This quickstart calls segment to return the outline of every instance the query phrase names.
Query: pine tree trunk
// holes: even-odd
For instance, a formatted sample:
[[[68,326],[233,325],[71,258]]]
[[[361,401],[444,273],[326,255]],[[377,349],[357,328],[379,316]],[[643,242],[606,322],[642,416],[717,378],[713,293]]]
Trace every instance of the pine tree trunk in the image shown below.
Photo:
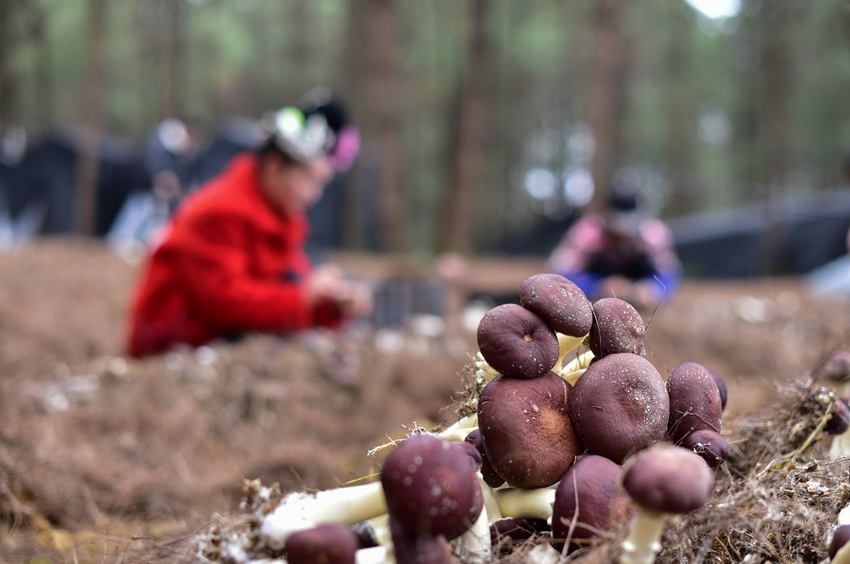
[[[13,50],[13,34],[12,17],[16,1],[10,0],[1,0],[0,5],[0,140],[6,129],[11,125],[11,121],[14,110],[15,95],[13,71],[11,65],[11,58]]]
[[[107,21],[107,7],[110,0],[87,0],[87,63],[86,80],[81,108],[84,123],[78,149],[76,170],[75,223],[78,233],[94,234],[97,208],[98,157],[98,150],[101,132],[103,127],[103,106],[105,83],[105,57],[104,57]]]
[[[596,191],[591,206],[598,210],[603,204],[617,165],[618,152],[621,148],[622,119],[624,115],[627,62],[627,49],[625,27],[626,4],[624,0],[596,0],[592,5],[593,55],[588,98],[589,120],[594,136],[595,149],[591,164],[591,171]]]
[[[381,247],[386,251],[403,252],[408,249],[408,216],[402,172],[401,107],[403,95],[398,62],[400,47],[397,12],[398,4],[391,0],[356,0],[351,3],[354,31],[363,31],[351,38],[350,48],[359,52],[352,57],[362,57],[363,64],[356,67],[362,71],[349,82],[356,87],[353,97],[358,111],[356,117],[363,133],[364,149],[357,177],[361,194],[367,193],[369,182],[377,182],[378,210]]]
[[[471,252],[473,245],[472,236],[475,217],[476,190],[482,175],[484,115],[484,99],[487,90],[488,66],[492,54],[491,41],[487,28],[488,13],[490,4],[489,0],[473,0],[470,6],[470,29],[468,41],[468,57],[465,71],[459,82],[457,100],[452,125],[449,129],[452,139],[450,143],[450,180],[447,185],[448,189],[443,199],[443,227],[440,231],[442,240],[440,246],[444,250]]]
[[[184,111],[183,94],[185,89],[186,67],[186,37],[188,30],[188,7],[184,0],[161,0],[163,4],[159,12],[160,17],[161,41],[159,52],[160,83],[161,87],[159,117],[162,119],[170,117],[181,117]]]

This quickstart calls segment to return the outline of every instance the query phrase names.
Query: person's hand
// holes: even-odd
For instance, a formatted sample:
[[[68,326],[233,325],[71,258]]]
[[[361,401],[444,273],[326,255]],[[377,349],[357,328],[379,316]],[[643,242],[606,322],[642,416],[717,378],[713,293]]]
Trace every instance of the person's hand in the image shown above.
[[[372,294],[366,286],[345,279],[340,269],[334,265],[325,265],[316,269],[306,282],[305,289],[308,303],[313,306],[321,302],[332,302],[345,316],[363,316],[371,312],[372,306]]]

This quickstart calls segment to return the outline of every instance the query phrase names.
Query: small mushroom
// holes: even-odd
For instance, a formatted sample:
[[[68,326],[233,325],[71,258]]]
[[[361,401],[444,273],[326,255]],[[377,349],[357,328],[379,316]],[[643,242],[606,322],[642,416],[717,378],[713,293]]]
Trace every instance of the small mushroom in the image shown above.
[[[522,283],[520,293],[520,302],[522,306],[536,314],[545,321],[548,326],[555,331],[571,337],[583,337],[589,333],[593,320],[593,310],[590,302],[580,288],[564,277],[556,274],[538,274],[528,278]]]
[[[840,525],[833,533],[828,550],[830,561],[834,564],[850,564],[850,525]]]
[[[477,341],[481,354],[490,366],[504,376],[515,378],[532,378],[542,376],[553,368],[559,356],[559,347],[556,335],[541,318],[530,311],[516,304],[506,304],[490,309],[480,321],[477,333]]]
[[[846,432],[850,429],[850,410],[845,402],[840,399],[835,399],[832,404],[830,418],[824,427],[824,431],[830,435],[840,435]]]
[[[477,429],[468,434],[465,440],[468,444],[473,445],[481,458],[481,465],[480,469],[483,479],[488,486],[495,488],[504,484],[505,480],[499,476],[493,468],[491,463],[486,453],[480,431],[481,430]]]
[[[704,429],[709,429],[719,433],[721,427],[722,409],[720,394],[714,379],[706,368],[696,362],[685,362],[674,368],[667,380],[667,388],[670,405],[668,432],[674,442],[679,442],[692,432]]]
[[[634,354],[616,353],[593,361],[568,395],[568,406],[569,416],[578,439],[591,453],[606,457],[619,464],[628,456],[663,439],[666,431],[669,414],[669,402],[665,385],[658,371],[644,358]]]
[[[327,523],[291,534],[286,540],[284,548],[287,560],[291,564],[313,564],[319,562],[330,564],[354,564],[356,560],[356,552],[361,547],[357,534],[348,526],[337,523]]]
[[[620,485],[621,467],[607,458],[594,455],[582,455],[559,482],[556,492],[552,520],[553,537],[561,544],[567,539],[571,540],[567,552],[575,551],[600,532],[607,530],[612,523],[623,521],[628,512],[628,498]]]
[[[482,391],[478,407],[478,422],[486,454],[497,474],[514,487],[525,488],[536,488],[551,485],[558,481],[582,449],[573,430],[567,411],[567,403],[572,387],[552,372],[542,377],[524,380],[499,377],[490,382]]]
[[[588,345],[594,355],[598,358],[617,353],[629,353],[645,356],[645,326],[642,318],[636,309],[626,301],[616,298],[603,298],[593,303],[593,322],[588,339]]]
[[[390,525],[395,562],[402,564],[410,563],[421,564],[458,564],[458,560],[454,557],[450,547],[443,535],[415,534],[411,532],[397,521],[391,518]]]
[[[464,442],[446,442],[434,435],[420,434],[407,439],[387,456],[381,474],[381,481],[390,517],[412,535],[441,535],[450,540],[462,534],[475,523],[483,506],[481,487],[475,474],[476,468]]]
[[[705,429],[691,433],[682,441],[681,446],[693,452],[703,458],[710,468],[715,469],[726,460],[728,453],[728,446],[726,440],[720,435],[714,431],[709,429]]]
[[[728,388],[726,383],[724,379],[715,371],[710,368],[706,367],[706,369],[715,381],[720,395],[721,403],[721,408],[724,412],[727,404],[728,394]]]
[[[845,388],[850,381],[850,352],[842,350],[834,351],[824,364],[817,370],[816,375],[821,378],[825,378],[834,382],[845,384]]]
[[[714,487],[714,474],[702,458],[690,451],[667,444],[659,445],[638,454],[626,468],[623,479],[623,486],[636,505],[636,513],[631,523],[629,534],[622,545],[621,564],[651,564],[661,547],[659,543],[668,515],[688,513],[702,506],[708,499]]]

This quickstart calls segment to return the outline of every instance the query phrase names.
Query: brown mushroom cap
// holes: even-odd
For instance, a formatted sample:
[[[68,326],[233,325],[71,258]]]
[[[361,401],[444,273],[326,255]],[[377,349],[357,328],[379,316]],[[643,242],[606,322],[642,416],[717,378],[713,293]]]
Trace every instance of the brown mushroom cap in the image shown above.
[[[714,485],[714,474],[702,458],[689,450],[667,444],[656,446],[638,454],[632,463],[628,465],[623,478],[623,486],[633,500],[639,505],[647,509],[663,513],[678,514],[686,513],[702,506],[712,493]]]
[[[287,539],[284,548],[288,562],[292,564],[313,564],[319,562],[330,564],[354,564],[356,560],[356,551],[361,547],[356,533],[347,525],[336,523],[327,523],[291,534]]]
[[[524,380],[498,377],[490,382],[481,393],[478,409],[478,422],[486,453],[495,471],[512,486],[523,488],[545,487],[558,481],[582,449],[573,430],[567,411],[567,401],[572,392],[570,385],[552,372],[539,378]]]
[[[582,337],[588,334],[592,325],[593,317],[593,310],[590,302],[580,288],[564,277],[556,274],[538,274],[528,278],[522,283],[520,293],[520,302],[522,306],[536,314],[545,321],[550,328],[563,334],[575,337]]]
[[[692,432],[705,429],[713,430],[719,432],[721,428],[722,406],[719,391],[714,379],[708,370],[698,363],[686,362],[674,368],[667,380],[667,388],[670,404],[670,414],[668,428],[669,436],[677,443]]]
[[[491,545],[495,545],[505,539],[509,539],[513,541],[524,541],[539,533],[549,531],[550,527],[545,519],[520,518],[522,519],[507,518],[496,520],[490,524],[490,533]]]
[[[832,410],[831,415],[824,428],[825,432],[831,435],[840,435],[847,431],[850,426],[850,410],[845,402],[840,399],[836,399],[832,404]]]
[[[387,456],[381,474],[381,481],[390,516],[413,535],[442,535],[451,540],[463,533],[477,520],[483,505],[482,491],[475,473],[476,469],[464,443],[445,441],[434,435],[420,434],[407,439]]]
[[[645,326],[642,318],[636,309],[626,301],[616,298],[603,298],[593,303],[593,322],[589,335],[588,344],[597,359],[611,354],[620,353],[631,353],[645,357]]]
[[[833,352],[829,358],[820,368],[817,372],[818,377],[827,379],[838,382],[846,382],[850,381],[850,352],[842,350]]]
[[[617,353],[599,359],[588,367],[569,395],[569,415],[578,438],[587,448],[590,453],[600,455],[620,464],[627,456],[664,439],[669,415],[669,403],[666,389],[660,374],[646,359],[633,354]]]
[[[585,540],[593,538],[601,531],[607,530],[611,524],[624,519],[628,511],[628,498],[621,486],[620,481],[622,470],[619,465],[604,457],[593,455],[583,455],[569,469],[559,483],[556,492],[552,520],[553,537],[562,541],[570,535],[571,541],[568,551],[572,552],[583,545]]]
[[[493,468],[490,461],[487,457],[481,434],[479,429],[475,429],[466,436],[464,441],[474,446],[476,450],[481,458],[481,464],[480,468],[483,480],[491,487],[495,488],[504,484],[505,480],[499,476]]]
[[[395,561],[399,563],[434,564],[457,564],[458,560],[454,556],[445,538],[441,535],[421,535],[413,534],[391,516],[390,521],[390,531],[392,539]]]
[[[682,441],[681,446],[693,452],[703,458],[710,468],[715,469],[726,460],[728,453],[728,445],[725,439],[715,431],[708,429],[692,432]]]
[[[850,525],[840,525],[834,532],[828,550],[830,559],[834,558],[839,550],[841,550],[850,540]]]
[[[559,353],[559,347],[556,335],[541,318],[528,310],[516,304],[506,304],[490,309],[480,321],[477,333],[477,341],[481,354],[490,366],[504,376],[515,378],[532,378],[542,376],[556,364]]]

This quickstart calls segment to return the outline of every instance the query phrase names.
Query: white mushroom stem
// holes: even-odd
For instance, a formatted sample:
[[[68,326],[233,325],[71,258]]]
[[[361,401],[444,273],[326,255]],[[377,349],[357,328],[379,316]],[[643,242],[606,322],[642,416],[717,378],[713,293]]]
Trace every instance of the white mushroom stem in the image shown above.
[[[830,459],[835,460],[850,457],[850,429],[844,433],[833,438],[830,448],[829,455]],[[850,383],[844,383],[835,392],[836,401],[842,401],[838,398],[842,396],[850,396]]]
[[[457,440],[464,440],[467,435],[474,430],[478,429],[477,413],[463,417],[442,431],[433,434],[448,441]],[[394,446],[405,438],[399,439],[390,439],[390,441],[372,448],[367,453],[368,456],[373,456],[381,451]],[[412,435],[420,431],[409,433]]]
[[[476,521],[473,526],[459,537],[459,541],[458,554],[462,562],[472,564],[484,564],[490,562],[491,556],[491,549],[489,525],[488,513],[485,505],[482,509]]]
[[[631,523],[628,537],[623,542],[619,564],[652,564],[661,548],[660,540],[666,523],[667,515],[662,513],[654,512],[638,506],[634,517]]]
[[[563,368],[562,374],[582,369],[586,369],[595,356],[592,351],[588,350],[578,356],[566,365]]]
[[[377,546],[358,550],[356,553],[356,564],[395,564],[396,561],[391,546]]]
[[[846,543],[841,549],[839,549],[836,553],[835,557],[830,560],[831,564],[850,564],[850,543]]]
[[[841,509],[837,519],[838,525],[850,525],[850,504]]]
[[[512,488],[493,491],[503,517],[518,518],[527,518],[550,519],[552,515],[555,496],[555,488],[548,488],[526,489]]]
[[[574,337],[559,333],[556,333],[559,346],[559,356],[555,366],[557,369],[561,368],[566,355],[582,344],[584,337]]]
[[[380,481],[368,484],[323,491],[312,494],[295,493],[284,498],[274,511],[263,518],[260,528],[260,533],[268,545],[275,549],[281,548],[291,533],[325,523],[337,523],[352,524],[378,516],[387,512],[386,504]]]
[[[502,518],[501,508],[496,497],[496,491],[487,484],[483,479],[479,470],[478,475],[483,497],[484,507],[487,512],[490,522],[498,520]]]

